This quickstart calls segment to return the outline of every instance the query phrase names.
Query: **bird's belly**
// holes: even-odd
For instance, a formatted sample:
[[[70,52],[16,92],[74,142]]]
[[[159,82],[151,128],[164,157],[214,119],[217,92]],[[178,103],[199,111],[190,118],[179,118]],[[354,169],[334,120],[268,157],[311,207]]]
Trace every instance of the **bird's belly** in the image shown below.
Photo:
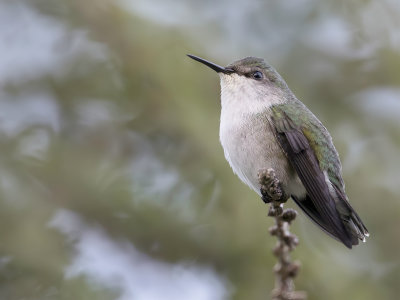
[[[258,181],[258,172],[260,169],[273,168],[285,191],[289,195],[293,194],[300,196],[305,194],[305,190],[300,180],[290,164],[278,143],[268,123],[262,122],[253,122],[245,126],[221,126],[220,131],[220,138],[224,151],[225,156],[233,170],[243,182],[259,194],[260,194],[260,185]]]

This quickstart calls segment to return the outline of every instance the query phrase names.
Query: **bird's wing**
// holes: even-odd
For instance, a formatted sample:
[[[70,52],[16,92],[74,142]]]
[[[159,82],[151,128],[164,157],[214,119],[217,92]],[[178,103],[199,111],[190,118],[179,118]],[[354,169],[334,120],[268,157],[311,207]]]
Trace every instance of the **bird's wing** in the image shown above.
[[[351,248],[354,241],[346,229],[336,208],[335,200],[331,194],[329,184],[323,170],[321,169],[316,152],[311,145],[301,126],[301,120],[289,117],[284,111],[280,110],[274,113],[272,119],[272,125],[275,129],[277,139],[290,162],[304,186],[307,192],[307,198],[308,204],[304,202],[304,206],[299,199],[295,199],[308,216],[327,232],[342,242],[348,247]]]

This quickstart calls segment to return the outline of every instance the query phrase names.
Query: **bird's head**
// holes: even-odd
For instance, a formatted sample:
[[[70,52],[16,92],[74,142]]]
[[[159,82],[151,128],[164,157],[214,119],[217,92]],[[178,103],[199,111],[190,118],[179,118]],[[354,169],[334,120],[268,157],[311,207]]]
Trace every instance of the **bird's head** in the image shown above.
[[[222,94],[226,94],[234,96],[241,94],[241,97],[250,96],[249,98],[260,101],[267,102],[280,102],[284,100],[288,94],[289,90],[286,83],[276,70],[261,58],[251,57],[247,57],[234,62],[225,67],[220,66],[204,59],[193,55],[187,55],[191,58],[206,65],[217,72],[221,79],[221,86]]]

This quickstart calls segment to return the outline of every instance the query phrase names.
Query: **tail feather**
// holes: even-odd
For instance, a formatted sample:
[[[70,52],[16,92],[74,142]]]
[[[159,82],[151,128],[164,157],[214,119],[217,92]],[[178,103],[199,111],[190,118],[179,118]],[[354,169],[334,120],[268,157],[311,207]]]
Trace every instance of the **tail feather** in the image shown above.
[[[340,189],[333,185],[336,195],[335,199],[337,211],[338,211],[349,233],[352,235],[353,239],[358,239],[364,242],[369,235],[369,233],[366,227],[357,213],[351,206],[344,192]],[[357,243],[358,245],[358,240]]]
[[[353,209],[350,205],[347,200],[340,200],[340,206],[335,200],[338,213],[340,217],[342,223],[346,231],[347,236],[340,235],[324,221],[311,200],[307,194],[305,198],[301,199],[293,195],[291,196],[295,202],[306,214],[312,221],[322,229],[329,235],[335,239],[341,242],[346,246],[351,249],[353,245],[358,245],[360,240],[365,242],[365,237],[370,236],[365,226],[358,215]]]
[[[308,195],[307,194],[305,198],[301,199],[293,195],[291,196],[294,201],[304,212],[313,222],[329,235],[333,238],[339,241],[344,243],[350,249],[353,243],[349,243],[349,241],[343,241],[338,237],[336,233],[323,219],[316,209],[312,201]]]
[[[346,199],[341,201],[339,205],[343,207],[342,208],[337,210],[342,211],[344,206],[345,208],[345,213],[341,213],[339,212],[342,219],[348,232],[352,235],[353,239],[360,240],[364,242],[366,241],[366,237],[368,237],[369,233],[367,229],[356,212],[355,211],[351,206],[347,200]],[[358,240],[357,243],[358,245]]]

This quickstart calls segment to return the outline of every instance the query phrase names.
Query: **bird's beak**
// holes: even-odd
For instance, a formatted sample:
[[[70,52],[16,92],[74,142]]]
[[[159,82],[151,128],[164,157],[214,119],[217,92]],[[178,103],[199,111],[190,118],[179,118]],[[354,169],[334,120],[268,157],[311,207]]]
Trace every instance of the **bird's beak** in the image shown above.
[[[215,71],[219,73],[229,74],[234,72],[234,70],[229,68],[225,68],[213,63],[199,57],[192,55],[188,54],[187,56],[209,67]]]

